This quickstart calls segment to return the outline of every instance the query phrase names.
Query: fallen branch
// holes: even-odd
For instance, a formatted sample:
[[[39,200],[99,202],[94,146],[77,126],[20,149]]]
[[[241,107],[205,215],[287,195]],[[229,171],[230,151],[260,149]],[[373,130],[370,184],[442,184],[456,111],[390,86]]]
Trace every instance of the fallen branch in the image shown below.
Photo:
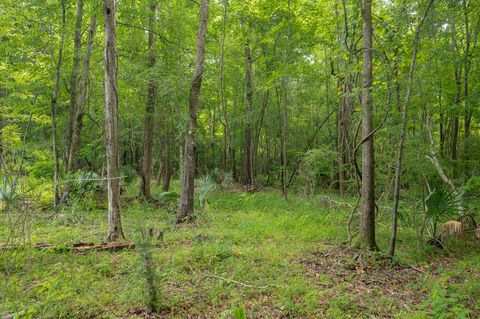
[[[442,180],[450,187],[453,193],[458,200],[458,209],[461,214],[465,213],[465,208],[463,204],[463,200],[462,195],[457,189],[455,185],[450,178],[448,178],[442,166],[441,165],[436,152],[433,138],[431,130],[427,122],[427,129],[430,141],[430,156],[426,154],[426,158],[433,164]]]
[[[331,202],[337,205],[338,206],[344,207],[348,207],[352,208],[353,206],[347,202],[340,202],[333,199],[327,196],[326,198]]]
[[[92,250],[101,251],[117,251],[127,249],[131,249],[135,248],[135,244],[131,242],[109,243],[93,244],[95,243],[86,243],[78,242],[80,243],[75,243],[70,246],[55,246],[52,244],[43,243],[33,244],[32,246],[24,245],[18,245],[0,246],[0,251],[9,251],[25,249],[32,248],[38,250],[53,250],[59,252],[69,251],[80,252],[88,251]]]
[[[408,264],[406,265],[409,269],[410,268],[416,271],[421,273],[425,273],[426,272],[422,270],[413,266],[413,265]]]
[[[265,289],[269,287],[269,285],[263,286],[259,286],[247,284],[231,279],[215,275],[212,274],[202,273],[203,276],[222,280],[232,283],[236,284],[243,287],[250,288]]]

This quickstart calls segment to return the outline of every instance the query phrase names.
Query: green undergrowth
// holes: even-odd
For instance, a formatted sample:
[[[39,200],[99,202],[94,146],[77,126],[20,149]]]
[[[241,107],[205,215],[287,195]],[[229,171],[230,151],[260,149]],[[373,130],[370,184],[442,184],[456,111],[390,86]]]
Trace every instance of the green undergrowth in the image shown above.
[[[444,252],[428,248],[419,251],[413,231],[400,229],[398,251],[400,261],[418,268],[418,281],[405,283],[405,292],[419,293],[414,302],[399,306],[402,302],[401,293],[392,297],[374,289],[359,292],[354,280],[368,275],[369,267],[350,272],[344,265],[337,266],[343,273],[337,276],[337,268],[318,274],[323,256],[330,259],[346,237],[345,225],[351,208],[334,204],[343,200],[333,196],[330,202],[317,198],[307,199],[293,195],[286,202],[276,190],[252,193],[217,191],[210,196],[204,211],[197,210],[196,223],[180,226],[176,225],[171,211],[135,201],[123,204],[122,221],[126,237],[138,244],[142,228],[155,227],[164,231],[164,241],[153,240],[148,248],[151,253],[160,310],[151,318],[285,318],[382,318],[386,316],[401,318],[473,318],[480,310],[476,302],[480,297],[480,253],[478,247],[457,245],[453,251]],[[135,249],[115,252],[88,251],[84,253],[56,250],[19,249],[0,253],[0,318],[146,318],[148,298],[141,255]],[[105,210],[86,210],[74,205],[68,209],[32,213],[22,237],[21,222],[12,230],[7,218],[0,219],[0,241],[4,244],[22,238],[31,243],[46,243],[67,247],[76,242],[102,242],[107,228]],[[379,225],[378,234],[379,247],[385,252],[389,233],[386,226]]]

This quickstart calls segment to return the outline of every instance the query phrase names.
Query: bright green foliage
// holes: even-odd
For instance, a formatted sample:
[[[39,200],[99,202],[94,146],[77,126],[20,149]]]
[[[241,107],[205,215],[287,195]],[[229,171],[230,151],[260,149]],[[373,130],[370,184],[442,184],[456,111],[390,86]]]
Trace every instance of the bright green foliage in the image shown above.
[[[401,272],[416,279],[391,287],[393,294],[385,294],[375,282],[370,295],[352,288],[356,280],[371,280],[358,268],[353,254],[326,274],[317,269],[332,259],[327,255],[342,252],[341,248],[331,249],[345,239],[344,226],[349,210],[334,206],[320,205],[314,201],[292,196],[289,202],[284,202],[278,192],[263,192],[252,194],[223,192],[212,192],[208,208],[194,226],[178,228],[174,224],[174,216],[163,210],[141,204],[133,205],[124,211],[124,230],[127,236],[143,247],[139,230],[157,226],[165,232],[164,242],[152,240],[148,249],[151,253],[152,267],[160,303],[160,312],[171,318],[183,318],[187,316],[204,316],[213,318],[286,316],[308,318],[326,317],[333,318],[384,316],[396,313],[398,318],[429,318],[443,312],[451,318],[463,314],[477,315],[480,310],[475,302],[480,296],[478,246],[457,247],[455,256],[449,257],[437,249],[420,253],[412,249],[416,239],[412,231],[399,233],[399,259],[422,269],[423,274],[411,269],[391,268],[371,264],[367,272],[380,271],[385,267],[385,274]],[[28,311],[33,318],[80,318],[91,317],[118,318],[130,313],[141,313],[148,307],[148,287],[145,283],[145,261],[141,261],[144,249],[140,248],[140,255],[137,251],[79,253],[45,250],[22,250],[3,252],[0,256],[0,280],[4,284],[0,290],[0,316]],[[103,211],[75,211],[71,209],[53,217],[40,213],[33,216],[31,228],[31,241],[55,243],[66,247],[75,241],[98,242],[105,230],[106,224]],[[379,243],[385,243],[389,232],[382,226],[379,230]],[[0,225],[1,239],[9,232],[9,226],[3,221]],[[256,287],[250,288],[228,281],[233,280]],[[445,278],[433,280],[438,272],[444,274]],[[414,299],[401,299],[408,295],[413,293]],[[206,275],[216,275],[229,280],[212,277]]]
[[[339,318],[396,316],[400,318],[478,317],[480,310],[474,301],[480,300],[478,245],[471,240],[449,243],[444,251],[425,245],[427,229],[435,237],[442,222],[465,215],[479,220],[480,202],[480,0],[435,1],[422,28],[410,102],[400,189],[398,260],[421,265],[420,280],[398,284],[419,297],[416,304],[399,305],[398,299],[379,288],[357,292],[351,283],[365,275],[352,256],[334,269],[348,272],[343,281],[319,263],[331,245],[344,242],[348,218],[358,192],[361,145],[361,113],[362,25],[360,1],[308,0],[211,0],[196,144],[196,224],[177,228],[172,221],[178,201],[189,93],[194,69],[199,0],[159,0],[154,26],[149,30],[150,0],[117,1],[117,35],[120,161],[122,196],[122,214],[126,237],[140,243],[138,230],[151,226],[165,229],[165,242],[146,245],[141,255],[134,251],[75,254],[66,251],[74,241],[100,242],[105,236],[107,197],[105,183],[103,2],[85,0],[80,55],[84,55],[88,20],[96,14],[98,25],[91,59],[76,171],[67,173],[64,168],[73,59],[76,0],[65,0],[66,26],[62,31],[60,0],[0,0],[0,245],[47,243],[57,245],[62,252],[27,249],[0,252],[0,292],[0,317],[11,315],[28,318],[142,317],[147,305],[150,277],[161,294],[158,304],[166,317],[250,318],[255,317]],[[401,109],[406,96],[414,32],[427,1],[373,0],[374,55],[373,64],[373,95],[375,138],[375,185],[379,247],[385,251],[389,230],[396,154],[402,125]],[[145,111],[151,79],[157,83],[152,175],[160,182],[167,171],[173,176],[169,192],[155,187],[152,195],[155,203],[145,204],[138,196],[138,175],[142,168]],[[69,185],[67,202],[53,209],[53,175],[51,105],[59,43],[63,32],[65,38],[56,113],[60,171],[60,190]],[[245,128],[251,126],[253,133],[255,187],[263,192],[244,193],[241,184],[246,171]],[[247,45],[252,55],[252,114],[247,114],[245,69]],[[286,174],[290,199],[285,202],[276,191],[281,184],[283,144],[286,148]],[[430,159],[434,150],[439,164],[462,198],[451,191]],[[155,33],[156,64],[149,66],[148,32]],[[337,199],[341,171],[347,197]],[[224,37],[223,80],[220,84],[221,42]],[[264,288],[248,288],[213,275]],[[352,231],[358,226],[358,214],[352,214]]]

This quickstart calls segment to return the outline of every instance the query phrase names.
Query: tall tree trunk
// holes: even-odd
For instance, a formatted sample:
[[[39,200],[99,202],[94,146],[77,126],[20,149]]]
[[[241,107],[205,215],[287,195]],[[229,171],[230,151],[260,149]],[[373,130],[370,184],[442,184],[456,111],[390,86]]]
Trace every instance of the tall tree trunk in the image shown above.
[[[205,46],[207,30],[209,6],[209,0],[201,0],[199,30],[197,35],[196,52],[196,62],[194,75],[190,90],[189,103],[189,121],[185,141],[185,151],[183,163],[184,168],[181,188],[181,192],[177,217],[177,222],[182,222],[192,220],[194,209],[194,194],[195,162],[196,156],[195,152],[196,146],[196,137],[197,121],[199,105],[199,97],[202,81],[204,67],[205,53]]]
[[[282,149],[281,154],[282,162],[281,160],[282,180],[282,193],[285,199],[287,199],[287,186],[288,184],[287,177],[287,131],[288,127],[287,108],[288,105],[287,92],[288,83],[287,85],[287,79],[283,79],[283,98],[282,121],[281,144]]]
[[[471,34],[469,26],[469,20],[467,0],[463,0],[462,4],[464,16],[465,32],[465,36],[464,63],[464,98],[464,132],[465,136],[464,149],[464,156],[468,156],[468,143],[467,139],[470,135],[470,127],[471,119],[472,115],[469,108],[469,100],[468,102],[469,94],[469,81],[470,59],[470,52],[471,38]]]
[[[285,199],[287,199],[287,184],[288,186],[287,177],[287,141],[288,119],[288,98],[287,94],[288,86],[288,68],[287,71],[283,78],[282,82],[283,90],[283,101],[282,124],[281,144],[282,148],[282,193]],[[284,62],[287,67],[289,62],[290,56],[290,45],[291,27],[290,14],[291,16],[290,0],[288,0],[288,14],[287,35],[287,39],[286,48],[284,54]]]
[[[375,206],[374,183],[374,138],[372,133],[373,129],[373,114],[372,91],[372,72],[373,54],[372,56],[373,46],[372,40],[373,34],[371,6],[372,8],[372,0],[362,0],[363,42],[363,55],[362,94],[361,102],[363,111],[363,136],[364,142],[362,146],[362,206],[360,228],[361,241],[364,246],[371,250],[377,249],[375,238]]]
[[[77,0],[76,3],[75,29],[74,36],[74,55],[70,83],[70,95],[69,112],[66,138],[65,161],[65,168],[71,167],[67,160],[69,160],[70,148],[72,144],[72,137],[77,109],[77,105],[79,81],[80,63],[81,59],[82,35],[82,27],[84,0]]]
[[[83,121],[84,111],[87,100],[87,91],[88,79],[90,68],[90,60],[93,49],[96,29],[96,18],[94,14],[91,18],[90,22],[85,54],[82,68],[75,95],[76,100],[74,104],[74,110],[75,114],[73,118],[70,122],[71,128],[69,129],[70,137],[67,152],[65,167],[66,173],[71,173],[77,171],[77,153],[80,147],[81,133],[83,126]],[[71,182],[67,182],[64,186],[61,198],[61,202],[67,201],[69,189],[71,185]]]
[[[339,101],[337,116],[337,148],[339,155],[339,168],[338,177],[339,195],[343,197],[346,191],[346,187],[345,182],[347,178],[347,171],[346,166],[349,161],[350,145],[349,141],[350,137],[351,121],[351,115],[353,112],[353,107],[351,97],[351,84],[349,79],[345,74],[339,81],[338,85],[342,91]]]
[[[343,12],[343,30],[340,29],[341,27],[338,21],[338,12],[337,7],[335,11],[337,22],[337,41],[341,47],[338,63],[337,84],[340,94],[339,99],[336,125],[337,133],[337,148],[339,157],[338,162],[339,169],[338,174],[338,181],[339,195],[343,197],[346,191],[346,181],[348,178],[347,164],[350,160],[350,143],[351,117],[354,108],[352,102],[353,88],[354,84],[352,79],[352,75],[347,71],[351,68],[351,63],[350,58],[345,59],[345,56],[350,56],[351,52],[349,48],[349,39],[352,43],[351,46],[356,45],[353,38],[350,40],[349,24],[348,20],[347,9],[345,0],[341,1]]]
[[[455,71],[455,82],[456,84],[455,103],[456,108],[453,111],[453,123],[451,141],[450,153],[452,160],[458,160],[458,145],[459,127],[459,123],[458,108],[461,102],[461,72],[456,66]]]
[[[171,176],[171,170],[170,149],[170,133],[168,128],[166,126],[165,130],[164,145],[163,170],[162,187],[162,191],[166,192],[169,191]]]
[[[443,82],[439,81],[439,87],[438,98],[440,110],[439,119],[439,134],[440,138],[439,142],[440,146],[439,145],[440,150],[440,154],[443,155],[444,154],[445,144],[445,134],[444,123],[445,119],[444,118],[444,114],[442,102],[442,83]]]
[[[0,165],[0,169],[4,170],[3,175],[5,177],[7,177],[7,173],[4,160],[4,155],[3,157],[4,152],[3,131],[4,124],[3,113],[3,105],[4,105],[2,100],[6,95],[5,89],[4,88],[0,86]],[[3,179],[2,182],[6,182]]]
[[[224,170],[228,170],[228,151],[230,143],[230,135],[228,123],[226,104],[224,84],[224,67],[225,45],[226,32],[227,18],[228,0],[224,0],[223,20],[222,29],[221,45],[220,60],[219,64],[220,68],[219,77],[219,92],[221,108],[223,116],[223,121],[221,121],[224,128],[224,138],[223,159],[222,164]]]
[[[413,44],[413,51],[411,63],[408,78],[408,88],[404,104],[402,110],[402,129],[399,143],[395,173],[394,193],[393,197],[392,220],[392,230],[389,249],[389,256],[393,258],[395,251],[397,228],[397,215],[400,193],[400,183],[402,164],[403,151],[407,132],[408,112],[409,101],[412,93],[413,84],[413,80],[418,49],[420,38],[420,30],[427,16],[429,10],[434,0],[429,0],[425,12],[417,26],[415,32]]]
[[[104,53],[105,57],[105,122],[106,142],[108,193],[108,230],[107,239],[110,241],[116,241],[124,238],[121,222],[120,213],[121,208],[120,197],[119,155],[118,130],[118,122],[119,118],[118,109],[117,63],[116,50],[116,0],[104,0],[104,45],[105,49]]]
[[[51,99],[50,110],[51,115],[52,137],[52,150],[54,163],[53,172],[54,197],[53,204],[54,208],[58,205],[60,200],[59,185],[60,172],[59,159],[58,145],[57,136],[57,126],[56,111],[58,100],[59,93],[60,89],[60,77],[61,67],[63,59],[63,53],[65,34],[66,16],[66,12],[64,0],[60,0],[60,2],[62,13],[62,21],[60,33],[60,40],[58,50],[58,55],[57,62],[55,70],[55,81],[54,88]]]
[[[67,172],[71,172],[76,170],[77,160],[77,153],[80,146],[81,131],[83,127],[83,121],[84,111],[87,100],[87,89],[91,55],[93,50],[95,33],[96,31],[96,17],[94,14],[91,18],[88,34],[85,54],[81,73],[78,85],[78,91],[76,95],[75,110],[75,115],[72,124],[73,125],[67,164]]]
[[[151,181],[153,139],[154,119],[157,85],[155,77],[150,79],[148,86],[148,98],[145,115],[144,124],[144,139],[143,158],[142,173],[140,187],[140,194],[148,200],[152,200],[150,187]],[[149,68],[154,68],[156,61],[155,36],[152,31],[155,23],[156,3],[151,1],[150,5],[149,28],[148,37],[149,59]]]
[[[264,119],[265,112],[268,104],[269,98],[269,91],[268,87],[264,93],[264,95],[262,105],[255,126],[255,131],[254,129],[255,134],[253,142],[253,158],[254,166],[256,166],[257,159],[257,155],[260,142],[261,132]]]
[[[245,73],[246,95],[246,120],[244,132],[245,143],[244,146],[244,153],[245,155],[244,160],[245,164],[244,173],[244,183],[250,190],[255,188],[254,174],[253,151],[253,134],[252,130],[253,116],[253,92],[252,69],[253,60],[252,60],[250,48],[247,42],[244,49],[245,55]]]

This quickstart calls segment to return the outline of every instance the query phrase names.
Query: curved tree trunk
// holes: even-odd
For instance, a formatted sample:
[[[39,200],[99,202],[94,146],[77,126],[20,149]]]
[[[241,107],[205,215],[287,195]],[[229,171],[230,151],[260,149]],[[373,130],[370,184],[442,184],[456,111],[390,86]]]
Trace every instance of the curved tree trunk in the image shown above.
[[[408,88],[404,104],[402,110],[402,130],[398,149],[396,166],[395,171],[395,178],[392,213],[392,231],[389,249],[389,256],[393,257],[395,252],[396,237],[397,231],[397,215],[400,193],[400,179],[401,175],[403,151],[406,138],[408,117],[407,118],[409,102],[412,93],[413,85],[413,79],[420,37],[420,30],[427,16],[429,10],[434,0],[429,0],[427,7],[423,16],[416,28],[414,38],[412,59],[409,72],[408,81]]]
[[[197,36],[196,53],[196,62],[194,75],[190,91],[189,102],[189,118],[188,127],[185,140],[185,150],[183,156],[183,173],[181,187],[181,193],[177,216],[177,222],[182,222],[192,220],[194,209],[194,189],[195,165],[196,153],[195,155],[197,121],[199,105],[199,97],[202,81],[204,67],[205,53],[205,46],[207,29],[209,6],[209,0],[201,0],[199,31]]]

